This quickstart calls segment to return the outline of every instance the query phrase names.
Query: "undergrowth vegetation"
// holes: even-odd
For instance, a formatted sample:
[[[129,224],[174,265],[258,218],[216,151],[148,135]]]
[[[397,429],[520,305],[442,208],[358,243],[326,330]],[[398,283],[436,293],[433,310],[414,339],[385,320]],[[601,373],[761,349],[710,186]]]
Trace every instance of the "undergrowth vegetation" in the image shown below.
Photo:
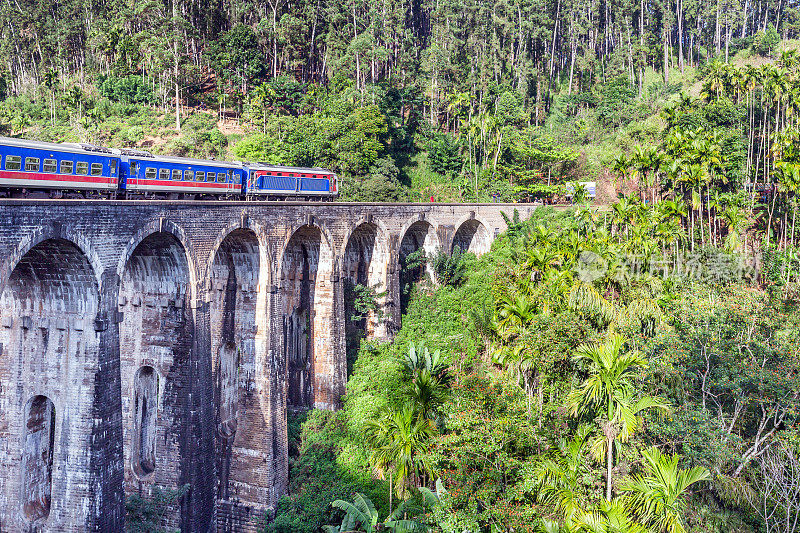
[[[460,283],[420,284],[414,290],[400,331],[391,343],[363,342],[339,413],[312,412],[302,429],[300,452],[291,469],[292,489],[267,531],[316,531],[325,524],[329,531],[425,530],[446,532],[511,531],[727,532],[776,531],[778,516],[767,514],[774,507],[795,517],[797,500],[784,501],[777,489],[763,489],[765,469],[796,455],[800,381],[800,322],[797,317],[794,287],[769,292],[747,267],[742,254],[708,246],[689,267],[673,239],[648,229],[648,221],[671,216],[662,204],[642,208],[634,219],[581,207],[564,213],[541,209],[528,221],[508,216],[509,229],[481,259],[468,254],[457,259],[464,273]],[[768,257],[765,270],[780,269],[781,258]],[[402,504],[402,522],[395,510]]]

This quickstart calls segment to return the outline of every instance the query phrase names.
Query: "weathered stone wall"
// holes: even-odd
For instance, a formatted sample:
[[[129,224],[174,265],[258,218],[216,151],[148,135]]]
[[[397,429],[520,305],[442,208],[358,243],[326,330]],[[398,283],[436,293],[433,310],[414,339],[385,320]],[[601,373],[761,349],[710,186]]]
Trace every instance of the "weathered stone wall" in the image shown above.
[[[385,292],[386,319],[369,316],[362,323],[368,334],[385,339],[399,328],[401,305],[400,263],[411,252],[460,249],[482,254],[505,225],[500,212],[518,209],[525,218],[533,205],[343,204],[57,201],[1,201],[0,210],[0,531],[122,531],[125,494],[152,494],[155,488],[190,487],[166,522],[185,531],[250,531],[288,489],[287,408],[337,408],[346,383],[344,285],[362,282]]]

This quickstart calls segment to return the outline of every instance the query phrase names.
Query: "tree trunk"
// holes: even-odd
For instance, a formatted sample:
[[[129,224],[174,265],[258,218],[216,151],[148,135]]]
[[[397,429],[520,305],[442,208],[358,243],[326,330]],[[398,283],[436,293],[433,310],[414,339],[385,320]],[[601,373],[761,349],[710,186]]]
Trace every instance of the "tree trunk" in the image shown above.
[[[641,96],[643,89],[644,80],[645,72],[645,65],[643,48],[644,46],[644,0],[640,0],[640,13],[639,26],[640,48],[639,52],[641,64],[640,65],[639,91],[639,96]]]
[[[748,17],[749,6],[750,0],[745,0],[743,14],[742,29],[741,27],[740,37],[741,39],[745,38],[747,25]]]
[[[570,73],[569,82],[568,95],[571,95],[572,91],[573,79],[576,51],[576,46],[573,37],[572,41],[571,54]]]
[[[715,49],[717,56],[721,50],[721,37],[720,14],[720,0],[717,0],[716,5],[715,28]]]
[[[668,85],[669,81],[669,51],[668,26],[664,23],[663,34],[663,58],[664,80],[665,85]]]
[[[606,475],[607,473],[606,488],[606,500],[611,502],[612,490],[612,479],[613,457],[613,440],[609,435],[607,438],[607,467]]]
[[[275,0],[275,3],[271,4],[272,10],[272,19],[273,41],[273,78],[277,77],[277,10],[278,6],[277,4],[277,0]]]
[[[683,0],[677,0],[676,5],[677,26],[678,30],[679,53],[679,67],[682,74],[684,73],[684,53],[683,42],[684,38],[683,31]]]
[[[174,34],[175,75],[175,101],[176,123],[176,128],[179,132],[181,128],[180,107],[179,66],[178,27],[173,28]],[[177,19],[177,0],[173,0],[173,20]]]

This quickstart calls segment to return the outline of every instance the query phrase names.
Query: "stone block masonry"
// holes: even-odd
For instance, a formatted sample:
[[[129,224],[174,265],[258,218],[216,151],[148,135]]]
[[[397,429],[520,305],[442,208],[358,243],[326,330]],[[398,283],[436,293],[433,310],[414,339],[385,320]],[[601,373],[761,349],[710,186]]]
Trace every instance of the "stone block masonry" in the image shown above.
[[[387,339],[398,329],[404,304],[400,264],[415,250],[450,252],[456,247],[481,255],[505,226],[501,213],[529,216],[535,206],[491,204],[391,204],[1,200],[0,205],[0,532],[123,532],[126,494],[152,495],[157,488],[189,488],[167,516],[165,525],[187,532],[252,531],[288,489],[287,409],[337,409],[346,383],[345,330],[349,327],[344,285],[362,283],[383,292],[384,317],[368,316],[359,325],[371,336]],[[424,276],[423,270],[403,276]]]

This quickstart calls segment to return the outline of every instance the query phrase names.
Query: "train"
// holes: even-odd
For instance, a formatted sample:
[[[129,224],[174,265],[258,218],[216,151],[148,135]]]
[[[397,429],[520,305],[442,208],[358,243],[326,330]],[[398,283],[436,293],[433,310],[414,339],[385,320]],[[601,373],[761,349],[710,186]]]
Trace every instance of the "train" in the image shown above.
[[[338,179],[335,173],[321,168],[307,168],[245,162],[230,162],[155,155],[147,151],[135,149],[116,149],[85,143],[67,143],[61,144],[0,137],[0,197],[27,198],[184,199],[265,200],[333,200],[338,196]]]

